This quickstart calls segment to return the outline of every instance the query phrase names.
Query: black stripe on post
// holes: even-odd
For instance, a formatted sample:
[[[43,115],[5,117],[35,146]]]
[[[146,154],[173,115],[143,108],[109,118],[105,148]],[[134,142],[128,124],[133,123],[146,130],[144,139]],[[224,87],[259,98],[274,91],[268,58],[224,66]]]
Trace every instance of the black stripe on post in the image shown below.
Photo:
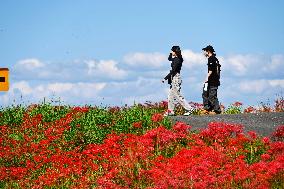
[[[0,77],[0,82],[5,82],[5,77]]]

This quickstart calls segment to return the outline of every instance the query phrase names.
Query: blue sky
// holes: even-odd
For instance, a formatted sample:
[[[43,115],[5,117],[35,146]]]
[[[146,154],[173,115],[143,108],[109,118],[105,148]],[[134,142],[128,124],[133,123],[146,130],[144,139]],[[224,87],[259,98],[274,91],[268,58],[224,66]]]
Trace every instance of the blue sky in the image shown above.
[[[125,103],[130,104],[134,102],[157,101],[166,100],[168,86],[159,82],[168,71],[170,65],[166,58],[172,45],[181,45],[185,59],[182,72],[183,82],[182,92],[188,101],[201,102],[201,86],[206,74],[206,59],[202,56],[201,48],[212,43],[222,64],[222,85],[219,90],[219,97],[221,102],[227,105],[236,101],[241,101],[247,104],[256,105],[262,102],[273,101],[276,95],[283,93],[284,85],[284,22],[283,1],[254,0],[250,1],[241,0],[227,1],[223,0],[213,1],[205,0],[201,1],[183,0],[177,2],[164,0],[151,1],[147,0],[141,1],[124,0],[120,1],[75,0],[45,1],[28,0],[24,1],[0,1],[0,67],[8,67],[10,71],[10,92],[0,92],[0,105],[9,105],[13,103],[33,103],[41,101],[44,97],[49,98],[58,97],[67,104],[93,104],[120,105]]]

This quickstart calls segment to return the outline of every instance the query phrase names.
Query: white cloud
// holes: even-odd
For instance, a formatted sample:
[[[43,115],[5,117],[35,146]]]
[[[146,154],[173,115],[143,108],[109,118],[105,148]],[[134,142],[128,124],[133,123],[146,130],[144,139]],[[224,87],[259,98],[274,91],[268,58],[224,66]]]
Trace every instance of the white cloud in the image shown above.
[[[166,96],[165,94],[163,95],[162,93],[158,94],[154,93],[155,94],[151,94],[140,96],[128,96],[127,98],[123,98],[122,101],[125,104],[131,105],[135,103],[137,104],[137,103],[154,102],[158,102],[164,100],[166,100]]]
[[[282,71],[284,68],[284,55],[277,54],[279,55],[272,55],[271,57],[271,61],[266,64],[263,68],[262,71],[270,72],[272,71],[276,71],[281,69]],[[284,72],[284,71],[282,72],[283,74]]]
[[[220,57],[219,59],[222,66],[221,71],[222,69],[221,75],[231,78],[240,79],[238,78],[254,80],[259,80],[264,79],[264,80],[284,78],[284,55],[271,55],[271,56],[260,54],[247,54],[245,55],[239,54],[235,55],[229,55],[224,57]]]
[[[80,82],[80,83],[75,84],[70,92],[71,92],[71,95],[75,94],[74,95],[88,99],[90,98],[94,98],[101,92],[102,92],[106,85],[106,83],[84,83]]]
[[[72,89],[73,85],[72,83],[51,83],[53,84],[48,84],[47,87],[48,90],[51,91],[58,93],[67,92],[65,91],[70,91]]]
[[[104,60],[98,61],[92,60],[67,62],[51,63],[43,63],[39,60],[35,59],[24,59],[26,60],[21,60],[16,63],[12,70],[13,77],[17,80],[39,80],[67,82],[71,81],[74,82],[100,81],[103,80],[117,80],[124,79],[128,75],[127,71],[122,69],[118,67],[118,63],[113,60]]]
[[[283,88],[284,90],[284,79],[281,79],[277,80],[270,80],[268,81],[270,86],[275,87]]]
[[[167,93],[165,93],[165,89],[167,89],[169,85],[161,83],[161,81],[162,80],[149,78],[139,77],[138,79],[133,81],[127,82],[115,82],[107,83],[107,84],[104,89],[100,95],[105,97],[107,103],[112,104],[120,105],[127,104],[131,105],[135,102],[138,103],[142,103],[148,101],[158,101],[165,100],[167,97]]]
[[[17,64],[17,65],[19,68],[20,69],[28,70],[30,71],[34,70],[38,68],[42,68],[45,67],[45,64],[38,60],[39,59],[31,58],[33,59],[28,59],[20,60]]]
[[[182,54],[184,61],[183,65],[188,68],[192,68],[200,66],[205,66],[207,62],[207,61],[203,54],[201,53],[196,53],[191,50],[184,50],[182,53]]]
[[[278,95],[284,92],[284,80],[257,79],[253,80],[246,79],[238,80],[230,79],[230,80],[223,83],[219,89],[219,100],[223,103],[228,104],[232,103],[236,101],[240,101],[244,103],[246,105],[256,105],[267,100],[273,101],[277,96]]]
[[[239,86],[240,92],[249,93],[255,93],[259,94],[264,92],[264,90],[266,90],[269,86],[269,81],[267,80],[256,80],[252,81],[244,81],[239,83]]]
[[[233,75],[242,76],[248,73],[249,69],[248,69],[250,65],[254,63],[255,61],[255,57],[250,55],[232,55],[230,56],[225,58],[224,61],[223,68],[228,69],[230,69]]]
[[[164,63],[168,61],[166,55],[159,53],[146,53],[136,52],[138,53],[134,53],[126,55],[123,60],[128,65],[134,67],[143,67],[153,69],[160,68],[164,66]]]
[[[12,90],[12,91],[16,89],[17,90],[18,90],[24,95],[28,95],[32,93],[32,91],[33,91],[28,82],[24,81],[20,81],[20,82],[15,83],[11,85],[10,90]]]
[[[51,99],[54,97],[60,97],[64,101],[68,103],[74,103],[72,104],[87,102],[94,98],[94,99],[98,97],[99,93],[103,90],[107,83],[81,83],[83,82],[75,83],[51,83],[33,84],[26,81],[19,81],[21,82],[16,82],[11,85],[10,89],[6,94],[0,95],[0,99],[3,105],[10,105],[14,101],[20,103],[26,102],[33,103],[38,103],[43,100],[43,98],[47,99]]]
[[[117,67],[118,62],[111,60],[102,60],[98,62],[97,62],[93,60],[90,60],[85,62],[88,68],[87,72],[89,76],[90,75],[103,76],[107,76],[108,78],[117,79],[121,79],[126,77],[127,76],[127,72],[124,70]]]

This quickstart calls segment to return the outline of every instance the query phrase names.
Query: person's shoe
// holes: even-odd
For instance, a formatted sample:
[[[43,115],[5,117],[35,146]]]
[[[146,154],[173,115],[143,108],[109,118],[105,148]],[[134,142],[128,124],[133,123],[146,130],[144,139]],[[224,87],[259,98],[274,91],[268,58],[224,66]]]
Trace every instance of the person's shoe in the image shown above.
[[[215,115],[217,114],[213,111],[211,111],[210,110],[209,115]]]
[[[205,115],[209,114],[209,111],[205,109],[203,109],[200,111],[200,115]]]
[[[174,116],[174,115],[173,111],[167,110],[164,114],[164,116]]]
[[[188,110],[190,111],[187,111],[182,115],[187,116],[188,116],[192,114],[193,110]]]
[[[216,115],[217,114],[221,114],[222,113],[221,109],[220,111],[214,111]]]

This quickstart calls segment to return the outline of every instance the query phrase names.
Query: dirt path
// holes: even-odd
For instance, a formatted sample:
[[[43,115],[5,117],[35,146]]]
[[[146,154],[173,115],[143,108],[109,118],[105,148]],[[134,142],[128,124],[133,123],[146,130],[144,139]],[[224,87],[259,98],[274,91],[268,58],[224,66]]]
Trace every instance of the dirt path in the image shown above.
[[[171,116],[170,118],[173,122],[174,123],[177,121],[181,121],[187,123],[187,124],[192,126],[192,130],[196,130],[202,128],[206,128],[209,122],[220,122],[233,123],[240,124],[244,126],[244,130],[245,132],[250,131],[256,131],[259,135],[266,136],[270,136],[273,131],[279,126],[284,124],[284,112],[280,112],[278,113],[266,113],[244,114],[233,114],[211,115],[205,115],[199,116],[195,115],[189,116]]]

